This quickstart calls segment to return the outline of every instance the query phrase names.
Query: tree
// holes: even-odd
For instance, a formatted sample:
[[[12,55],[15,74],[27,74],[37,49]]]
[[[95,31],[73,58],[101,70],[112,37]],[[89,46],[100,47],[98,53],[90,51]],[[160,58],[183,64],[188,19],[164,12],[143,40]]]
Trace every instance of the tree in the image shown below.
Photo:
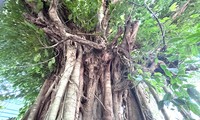
[[[58,15],[59,7],[59,1],[55,0],[49,2],[49,6],[45,6],[45,1],[43,5],[49,9],[47,14],[44,7],[43,11],[38,10],[36,5],[43,4],[41,2],[34,4],[36,1],[26,1],[27,4],[34,10],[38,11],[37,18],[27,14],[25,16],[27,19],[41,27],[49,37],[55,43],[54,45],[60,54],[56,61],[58,70],[53,73],[51,77],[46,80],[40,92],[36,101],[25,119],[48,119],[52,120],[61,118],[66,119],[112,119],[114,118],[119,119],[123,117],[119,112],[123,105],[127,109],[125,117],[129,118],[142,119],[141,112],[135,98],[130,90],[123,90],[123,88],[129,85],[129,81],[124,78],[123,72],[129,69],[128,67],[130,55],[129,55],[133,48],[136,38],[135,39],[139,26],[138,21],[132,22],[130,15],[126,21],[126,25],[122,42],[117,48],[117,42],[123,31],[120,27],[112,43],[109,43],[107,39],[108,34],[109,10],[109,3],[106,1],[99,2],[95,1],[100,7],[98,15],[98,27],[89,35],[72,23],[66,23],[70,25],[63,24],[62,20],[66,21],[64,17],[68,13]],[[123,58],[124,63],[122,63],[121,56]],[[133,108],[138,108],[134,110]],[[90,1],[86,1],[92,3]]]
[[[163,106],[165,102],[173,102],[179,106],[179,110],[185,118],[192,118],[188,112],[192,107],[187,109],[180,105],[188,104],[195,106],[196,104],[189,104],[188,96],[180,96],[172,94],[170,90],[164,85],[165,81],[160,81],[161,78],[170,79],[170,83],[176,92],[175,87],[179,86],[181,75],[184,74],[184,67],[177,62],[187,57],[181,56],[183,58],[169,60],[165,60],[166,56],[172,54],[166,46],[166,38],[170,38],[164,34],[163,26],[158,18],[149,6],[149,3],[126,1],[111,0],[93,1],[89,0],[83,1],[79,0],[71,1],[65,0],[61,1],[57,0],[23,0],[25,1],[18,1],[28,9],[23,15],[27,21],[24,23],[30,28],[36,31],[44,31],[49,41],[52,45],[48,46],[44,44],[43,49],[53,48],[56,55],[52,57],[47,63],[50,68],[55,62],[55,67],[49,76],[44,82],[39,93],[36,100],[24,117],[23,120],[46,119],[50,120],[61,119],[68,120],[81,119],[85,120],[94,119],[104,119],[108,120],[113,119],[133,119],[137,120],[148,119],[153,119],[153,114],[148,105],[147,99],[145,95],[147,89],[152,93],[163,114],[165,119],[170,119]],[[151,29],[156,29],[154,35],[158,37],[161,32],[161,40],[152,40],[155,45],[149,46],[146,50],[151,49],[157,45],[162,41],[163,44],[157,48],[154,48],[150,56],[143,56],[140,60],[133,59],[136,55],[138,58],[137,50],[142,45],[147,44],[140,35],[139,42],[135,41],[139,28],[139,20],[132,20],[143,16],[143,14],[147,15],[143,19],[151,18],[151,14],[157,20],[155,24],[153,19],[148,26],[155,25]],[[162,101],[156,93],[159,88],[163,89],[166,93]],[[177,72],[173,72],[168,69],[171,65],[177,67],[178,63],[182,68]],[[34,62],[39,62],[42,56],[40,53],[34,56]],[[176,2],[168,2],[171,7],[172,11],[175,11]],[[195,44],[199,41],[193,41],[192,45],[197,46],[194,51],[198,53],[199,47]],[[171,24],[176,21],[168,21],[161,15],[160,19]],[[151,76],[158,82],[147,81]],[[187,8],[183,8],[176,16],[180,15]],[[152,8],[156,9],[157,5],[153,3]],[[145,38],[153,39],[151,34]],[[188,91],[193,86],[188,84]],[[163,84],[156,88],[158,83]],[[199,114],[195,111],[199,108],[195,108],[194,113]],[[141,11],[141,15],[135,13]],[[187,99],[184,102],[181,98]],[[39,32],[42,37],[43,32]],[[138,80],[141,76],[143,80]],[[133,7],[139,7],[134,10]],[[130,11],[125,10],[126,7]],[[145,7],[146,11],[142,11]],[[176,29],[176,27],[168,29]],[[179,51],[184,47],[180,47]],[[163,74],[156,73],[157,71]],[[162,10],[163,13],[167,11]],[[183,6],[188,6],[184,4]],[[185,89],[180,90],[185,91]]]

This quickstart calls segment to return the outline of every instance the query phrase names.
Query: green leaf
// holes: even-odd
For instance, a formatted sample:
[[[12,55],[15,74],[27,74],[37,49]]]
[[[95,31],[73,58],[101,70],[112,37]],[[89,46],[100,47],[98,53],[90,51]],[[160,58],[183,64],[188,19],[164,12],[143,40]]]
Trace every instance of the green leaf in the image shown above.
[[[161,23],[164,23],[170,19],[169,17],[164,17],[161,21],[160,19]]]
[[[171,78],[172,77],[172,73],[168,70],[166,65],[160,65],[160,66],[164,71],[167,76]]]
[[[47,58],[49,55],[48,51],[47,50],[46,48],[44,52],[44,53]]]
[[[35,68],[36,73],[40,73],[41,68],[37,66]]]
[[[143,74],[143,71],[141,69],[137,69],[137,70],[139,74]]]
[[[189,105],[189,107],[192,112],[200,117],[200,111],[199,113],[200,109],[199,106],[195,104],[190,102]]]
[[[172,85],[176,83],[177,83],[177,79],[176,78],[172,78],[170,81],[170,85],[171,83]]]
[[[39,48],[38,47],[34,47],[35,52],[38,52]]]
[[[194,19],[200,16],[198,15],[200,14],[192,14],[190,17]]]
[[[53,64],[55,63],[55,57],[53,57],[48,63],[48,68],[51,69],[53,68]]]
[[[36,62],[39,62],[41,58],[41,54],[39,52],[34,58],[35,63]]]
[[[169,11],[176,11],[177,7],[178,7],[177,2],[176,2],[172,4],[169,9],[171,10]]]
[[[54,65],[55,62],[55,57],[53,57],[51,61]]]
[[[159,72],[155,72],[154,75],[156,77],[161,77],[163,75]]]
[[[125,19],[125,15],[123,13],[120,17],[120,18],[123,22]]]

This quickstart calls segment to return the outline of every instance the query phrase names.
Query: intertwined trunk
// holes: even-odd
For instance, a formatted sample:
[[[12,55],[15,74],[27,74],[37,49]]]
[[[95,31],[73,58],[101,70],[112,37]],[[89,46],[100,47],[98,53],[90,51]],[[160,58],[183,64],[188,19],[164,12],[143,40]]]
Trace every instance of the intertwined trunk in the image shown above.
[[[151,115],[148,110],[148,107],[145,107],[144,97],[137,97],[142,94],[142,90],[139,91],[135,89],[134,85],[127,77],[128,73],[134,69],[131,70],[130,53],[134,48],[134,44],[136,39],[136,35],[139,26],[137,21],[132,22],[130,16],[126,20],[124,28],[119,28],[117,33],[111,43],[108,43],[106,36],[107,36],[109,16],[108,15],[108,9],[105,5],[106,0],[102,0],[102,5],[103,13],[98,13],[103,15],[103,17],[97,26],[96,32],[102,31],[103,35],[96,35],[78,34],[72,32],[72,27],[77,31],[81,32],[73,23],[63,24],[57,12],[58,0],[51,0],[50,7],[48,11],[48,14],[43,11],[35,16],[29,14],[25,14],[26,19],[43,29],[49,38],[49,39],[54,45],[48,47],[54,47],[55,51],[58,56],[56,59],[57,67],[49,78],[45,82],[35,102],[23,118],[25,120],[73,120],[113,120],[111,119],[122,120],[126,119],[131,120],[136,120],[151,119]],[[121,44],[117,44],[118,38],[123,35],[123,38]],[[27,1],[26,2],[31,8],[35,7]]]

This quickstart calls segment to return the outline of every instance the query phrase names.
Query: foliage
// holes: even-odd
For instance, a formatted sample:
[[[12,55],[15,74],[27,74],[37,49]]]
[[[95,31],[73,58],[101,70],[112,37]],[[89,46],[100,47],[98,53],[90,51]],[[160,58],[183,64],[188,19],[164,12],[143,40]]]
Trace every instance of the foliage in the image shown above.
[[[26,106],[33,102],[38,93],[40,88],[43,81],[46,77],[52,71],[55,62],[53,50],[42,49],[43,45],[48,45],[49,43],[45,40],[47,39],[44,35],[43,31],[42,31],[33,25],[24,20],[22,13],[26,11],[23,6],[23,5],[20,1],[16,2],[17,1],[9,0],[4,8],[4,11],[1,11],[0,15],[1,19],[0,24],[0,55],[1,53],[0,60],[1,64],[0,65],[0,91],[3,91],[0,96],[0,100],[10,99],[19,97],[23,97],[26,101]]]
[[[155,90],[162,94],[164,93],[163,100],[159,102],[159,106],[160,110],[164,105],[169,105],[169,103],[173,103],[179,110],[185,108],[188,112],[191,111],[196,115],[200,116],[199,112],[200,108],[198,99],[200,98],[199,93],[195,90],[195,86],[192,84],[188,84],[191,82],[190,78],[192,74],[187,70],[192,66],[195,68],[199,68],[198,58],[200,49],[199,45],[199,25],[200,25],[197,21],[199,13],[196,9],[199,6],[198,1],[193,1],[186,11],[178,19],[177,17],[176,23],[172,18],[173,12],[175,12],[177,7],[182,7],[178,5],[183,1],[176,1],[167,3],[169,7],[165,8],[159,9],[158,10],[159,6],[163,6],[164,4],[160,2],[155,5],[150,3],[151,8],[158,16],[160,21],[163,25],[165,30],[165,38],[167,45],[167,51],[158,53],[158,48],[162,45],[162,41],[160,32],[160,28],[156,25],[157,23],[152,16],[143,14],[142,20],[141,21],[141,25],[139,33],[138,38],[142,47],[141,46],[140,52],[134,53],[133,52],[134,61],[137,63],[142,63],[140,67],[147,64],[147,60],[151,59],[152,54],[154,58],[154,62],[159,60],[164,61],[166,65],[160,65],[162,71],[159,71],[163,74],[158,73],[154,73],[154,75],[144,74],[142,76],[142,80],[151,82],[151,87],[155,88]],[[171,93],[165,93],[162,89],[165,82],[169,82],[167,88],[170,89]],[[139,53],[144,56],[136,59]],[[190,19],[194,17],[196,19]],[[192,94],[196,92],[196,95]],[[176,61],[178,64],[175,65]],[[145,60],[142,58],[147,58]],[[191,90],[194,90],[192,93]]]
[[[97,20],[97,12],[101,2],[99,1],[101,0],[92,0],[94,1],[88,0],[72,0],[74,1],[68,0],[64,0],[64,4],[69,11],[68,21],[69,20],[73,20],[73,22],[77,24],[78,26],[79,24],[79,27],[83,28],[87,31],[89,31],[94,30],[98,21]]]

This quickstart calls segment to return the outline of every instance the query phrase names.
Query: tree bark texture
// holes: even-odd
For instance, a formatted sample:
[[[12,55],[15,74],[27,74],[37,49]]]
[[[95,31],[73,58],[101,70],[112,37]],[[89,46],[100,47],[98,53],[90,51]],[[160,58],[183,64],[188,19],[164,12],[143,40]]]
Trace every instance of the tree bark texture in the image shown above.
[[[111,44],[106,40],[109,19],[108,10],[109,10],[105,5],[106,0],[102,0],[102,6],[103,13],[98,13],[103,15],[103,19],[99,21],[99,24],[96,30],[103,32],[103,36],[95,35],[97,36],[78,35],[72,31],[72,27],[78,31],[80,30],[72,22],[67,24],[63,23],[60,16],[58,14],[58,0],[51,0],[49,9],[47,13],[40,11],[37,15],[29,14],[24,14],[25,18],[39,27],[43,30],[54,45],[53,46],[58,56],[56,59],[57,67],[49,78],[45,81],[35,102],[23,118],[25,120],[151,120],[151,113],[144,112],[150,108],[144,106],[145,104],[135,88],[130,89],[133,85],[130,80],[127,79],[127,73],[131,71],[130,53],[134,48],[137,33],[139,26],[138,21],[131,21],[130,15],[126,20],[124,28],[119,28],[117,33]],[[124,36],[121,44],[117,44],[118,39],[120,36]],[[26,2],[29,6],[31,10],[34,7],[28,0]]]

